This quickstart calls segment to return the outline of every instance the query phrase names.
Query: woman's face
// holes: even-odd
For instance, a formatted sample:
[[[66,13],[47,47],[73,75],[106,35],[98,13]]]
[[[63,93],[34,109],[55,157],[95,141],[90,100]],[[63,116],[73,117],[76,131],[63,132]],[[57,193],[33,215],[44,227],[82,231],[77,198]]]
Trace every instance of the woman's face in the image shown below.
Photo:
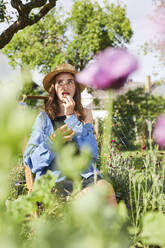
[[[59,74],[58,74],[55,79],[55,89],[58,99],[63,102],[65,97],[67,96],[65,95],[69,95],[73,98],[75,94],[76,89],[74,76],[72,74],[63,72]]]

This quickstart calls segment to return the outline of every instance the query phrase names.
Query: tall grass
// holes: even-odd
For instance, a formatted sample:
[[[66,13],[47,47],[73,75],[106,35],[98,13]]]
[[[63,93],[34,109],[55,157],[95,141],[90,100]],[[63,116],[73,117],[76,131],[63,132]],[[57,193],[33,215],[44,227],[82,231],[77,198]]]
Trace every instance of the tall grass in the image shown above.
[[[124,200],[127,206],[127,207],[132,225],[131,231],[132,237],[132,241],[134,246],[143,247],[143,242],[141,238],[141,233],[143,229],[142,223],[144,217],[149,211],[156,212],[165,213],[165,154],[159,151],[156,145],[151,147],[148,151],[145,151],[141,157],[140,166],[138,160],[138,166],[136,166],[136,153],[133,153],[133,157],[131,153],[127,153],[127,157],[123,156],[123,154],[119,152],[115,143],[112,143],[110,147],[110,153],[108,167],[110,180],[111,180],[117,193],[119,200]]]

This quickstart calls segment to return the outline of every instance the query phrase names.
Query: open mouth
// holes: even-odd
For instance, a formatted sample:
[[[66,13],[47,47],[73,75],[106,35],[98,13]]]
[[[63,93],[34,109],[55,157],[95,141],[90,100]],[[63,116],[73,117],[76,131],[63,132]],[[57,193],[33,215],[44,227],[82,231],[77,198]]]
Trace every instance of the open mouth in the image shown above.
[[[62,94],[63,96],[68,95],[70,95],[69,92],[62,92]]]

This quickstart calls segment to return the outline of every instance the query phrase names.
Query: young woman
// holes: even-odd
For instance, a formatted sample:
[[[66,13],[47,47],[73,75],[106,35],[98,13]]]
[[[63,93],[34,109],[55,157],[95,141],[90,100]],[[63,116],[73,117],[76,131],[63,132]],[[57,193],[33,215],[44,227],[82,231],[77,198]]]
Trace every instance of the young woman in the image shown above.
[[[50,169],[53,173],[53,174],[58,176],[56,183],[63,182],[63,186],[68,191],[72,190],[72,182],[66,178],[65,175],[62,175],[56,163],[56,155],[52,148],[52,144],[56,136],[57,130],[63,133],[65,142],[75,142],[80,153],[82,148],[85,144],[91,149],[92,159],[87,169],[81,172],[82,180],[82,187],[87,188],[90,184],[94,182],[94,168],[97,158],[98,147],[96,139],[93,133],[92,120],[92,112],[82,106],[81,99],[81,92],[85,89],[84,85],[75,82],[75,78],[76,70],[71,64],[62,64],[58,66],[51,72],[46,75],[43,81],[43,85],[45,89],[49,93],[49,97],[45,104],[45,111],[40,112],[36,119],[35,123],[33,127],[32,134],[27,145],[24,155],[24,163],[28,165],[31,170],[35,175],[35,180],[37,180],[40,176],[44,174]],[[110,185],[111,190],[110,202],[111,200],[113,205],[116,205],[116,198],[112,186]],[[96,168],[97,181],[103,182],[102,177]]]

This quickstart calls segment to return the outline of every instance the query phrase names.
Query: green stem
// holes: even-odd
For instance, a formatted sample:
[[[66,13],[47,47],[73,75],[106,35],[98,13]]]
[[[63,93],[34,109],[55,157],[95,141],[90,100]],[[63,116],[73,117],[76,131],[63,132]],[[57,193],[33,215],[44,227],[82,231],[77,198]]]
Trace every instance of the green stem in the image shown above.
[[[72,195],[74,196],[78,194],[82,189],[81,181],[80,177],[76,177],[78,178],[74,178],[73,181],[73,190]]]
[[[105,174],[106,176],[108,173],[108,168],[107,164],[109,156],[109,151],[110,147],[109,147],[111,139],[112,124],[112,120],[113,102],[113,92],[109,90],[108,92],[107,90],[107,95],[106,108],[107,114],[103,122],[103,131],[102,135],[101,152],[101,168]]]

